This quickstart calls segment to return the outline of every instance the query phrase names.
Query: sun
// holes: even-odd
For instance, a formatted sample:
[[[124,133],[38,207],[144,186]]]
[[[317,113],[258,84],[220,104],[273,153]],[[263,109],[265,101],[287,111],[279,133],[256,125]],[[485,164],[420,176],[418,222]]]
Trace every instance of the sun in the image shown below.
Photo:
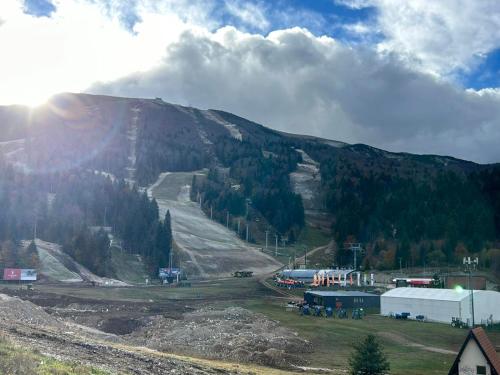
[[[33,108],[42,105],[47,102],[49,98],[53,96],[56,93],[52,90],[42,88],[30,87],[28,88],[16,90],[15,92],[10,92],[7,100],[3,100],[2,101],[0,97],[0,103],[5,104],[20,105],[24,105]]]

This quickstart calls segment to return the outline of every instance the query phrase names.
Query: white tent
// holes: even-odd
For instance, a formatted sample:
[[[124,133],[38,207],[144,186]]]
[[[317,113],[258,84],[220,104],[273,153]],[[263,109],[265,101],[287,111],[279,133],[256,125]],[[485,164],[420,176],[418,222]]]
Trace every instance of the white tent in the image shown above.
[[[450,323],[453,316],[463,321],[472,321],[472,309],[470,295],[470,290],[441,289],[425,288],[396,288],[387,292],[381,296],[381,315],[387,315],[405,312],[411,313],[410,318],[414,320],[417,315],[423,315],[427,320],[446,323]],[[492,291],[474,290],[474,304],[475,322],[478,324],[491,318],[495,322],[500,321],[500,293]]]

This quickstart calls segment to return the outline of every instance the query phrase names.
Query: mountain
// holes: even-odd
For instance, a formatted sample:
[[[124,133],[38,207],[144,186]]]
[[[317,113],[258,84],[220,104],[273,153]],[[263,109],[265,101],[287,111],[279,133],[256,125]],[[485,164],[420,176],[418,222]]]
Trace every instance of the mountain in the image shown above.
[[[160,99],[138,99],[67,93],[55,96],[44,106],[34,109],[18,106],[0,107],[0,145],[7,163],[14,166],[16,170],[40,176],[82,171],[91,171],[129,182],[129,186],[146,187],[152,184],[162,172],[208,171],[192,178],[190,196],[192,200],[200,203],[206,214],[221,222],[229,218],[254,227],[252,241],[263,242],[265,229],[293,242],[305,226],[315,226],[340,242],[361,241],[367,245],[366,266],[391,267],[398,257],[412,264],[454,262],[462,253],[477,252],[495,245],[500,236],[500,169],[498,165],[482,165],[446,156],[387,152],[364,144],[352,144],[276,131],[230,113],[216,110],[204,110],[167,103]],[[349,262],[346,252],[339,251],[337,262]]]

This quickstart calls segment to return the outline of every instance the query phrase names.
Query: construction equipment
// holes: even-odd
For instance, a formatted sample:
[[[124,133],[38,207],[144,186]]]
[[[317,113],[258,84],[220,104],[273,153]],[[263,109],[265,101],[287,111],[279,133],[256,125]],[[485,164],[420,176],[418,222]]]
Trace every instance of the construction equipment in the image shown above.
[[[364,314],[364,310],[361,308],[355,308],[357,309],[353,309],[352,314],[352,319],[356,320],[360,320],[363,319]]]
[[[403,312],[401,313],[397,313],[395,314],[395,318],[399,320],[407,320],[408,318],[411,314],[408,312]]]
[[[234,272],[233,276],[239,278],[243,278],[252,277],[253,275],[253,271],[247,271],[242,270]]]
[[[316,305],[314,308],[315,312],[315,316],[320,317],[322,316],[322,310],[320,305]]]
[[[333,315],[333,311],[332,307],[328,306],[327,308],[326,306],[325,313],[325,317],[332,317]]]
[[[467,328],[470,326],[465,322],[463,322],[460,318],[454,317],[452,317],[451,326],[457,328]]]
[[[342,319],[348,319],[347,311],[345,309],[341,308],[339,308],[336,313],[337,317],[337,318]]]

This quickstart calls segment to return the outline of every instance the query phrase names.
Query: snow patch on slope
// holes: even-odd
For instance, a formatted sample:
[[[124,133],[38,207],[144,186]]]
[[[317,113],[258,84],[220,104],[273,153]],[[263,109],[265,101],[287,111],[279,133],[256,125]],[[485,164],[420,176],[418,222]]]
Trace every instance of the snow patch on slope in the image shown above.
[[[220,117],[220,116],[210,110],[204,110],[206,111],[201,111],[205,118],[221,125],[225,127],[229,132],[232,137],[240,141],[242,141],[242,135],[235,124],[228,122]]]

